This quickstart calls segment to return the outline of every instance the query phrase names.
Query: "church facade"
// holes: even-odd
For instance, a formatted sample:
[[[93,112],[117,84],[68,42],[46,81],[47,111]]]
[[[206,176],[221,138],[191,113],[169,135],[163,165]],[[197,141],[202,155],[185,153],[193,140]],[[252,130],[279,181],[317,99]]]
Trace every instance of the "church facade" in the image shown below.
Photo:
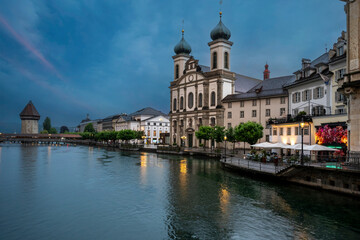
[[[178,44],[174,48],[175,55],[173,56],[174,64],[174,78],[170,85],[170,122],[171,124],[170,137],[171,144],[176,144],[188,147],[198,147],[200,143],[195,137],[195,133],[201,125],[214,126],[224,126],[224,108],[221,101],[227,95],[246,92],[253,87],[258,84],[261,80],[241,75],[231,71],[231,49],[233,42],[229,41],[231,34],[230,30],[222,23],[220,11],[220,21],[210,34],[212,40],[208,44],[210,51],[210,67],[199,64],[199,60],[190,55],[191,51],[191,46],[184,40],[184,30],[182,30],[182,38]],[[215,143],[209,143],[208,147]]]

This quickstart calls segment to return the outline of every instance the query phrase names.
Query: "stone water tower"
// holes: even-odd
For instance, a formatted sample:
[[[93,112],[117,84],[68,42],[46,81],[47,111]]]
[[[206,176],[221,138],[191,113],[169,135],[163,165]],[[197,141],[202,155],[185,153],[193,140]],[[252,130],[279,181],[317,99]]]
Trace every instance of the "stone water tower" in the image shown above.
[[[22,120],[21,129],[21,133],[24,134],[37,134],[39,133],[38,126],[38,121],[40,118],[40,116],[38,112],[32,102],[33,101],[29,101],[29,103],[28,103],[20,114],[21,122]]]

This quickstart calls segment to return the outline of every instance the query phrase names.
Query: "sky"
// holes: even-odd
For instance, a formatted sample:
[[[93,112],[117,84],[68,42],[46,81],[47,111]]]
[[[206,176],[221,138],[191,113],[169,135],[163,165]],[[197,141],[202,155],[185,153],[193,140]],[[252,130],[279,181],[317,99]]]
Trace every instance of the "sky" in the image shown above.
[[[169,87],[173,77],[173,48],[181,38],[181,30],[184,25],[186,41],[193,47],[191,54],[200,64],[209,66],[210,58],[210,50],[207,43],[211,41],[210,32],[219,22],[219,9],[223,12],[223,23],[232,31],[230,41],[234,42],[231,52],[231,68],[234,72],[261,79],[265,63],[269,63],[270,77],[289,75],[301,68],[301,58],[315,59],[333,46],[342,31],[346,29],[346,21],[343,2],[335,0],[224,0],[220,7],[219,0],[41,0],[0,0],[0,132],[20,132],[21,122],[19,114],[31,99],[41,116],[40,129],[46,116],[50,117],[53,126],[59,127],[64,125],[75,128],[88,113],[91,119],[97,119],[119,113],[131,113],[145,107],[151,107],[169,113]]]

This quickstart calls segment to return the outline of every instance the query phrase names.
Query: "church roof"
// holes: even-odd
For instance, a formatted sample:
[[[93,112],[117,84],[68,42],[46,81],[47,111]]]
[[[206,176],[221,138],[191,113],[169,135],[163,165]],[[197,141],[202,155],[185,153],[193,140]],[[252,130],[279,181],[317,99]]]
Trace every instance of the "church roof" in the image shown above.
[[[235,73],[236,80],[235,81],[235,92],[242,93],[246,92],[258,84],[262,82],[262,80],[261,80],[243,75]]]
[[[288,75],[290,76],[286,76],[266,79],[267,80],[262,81],[248,91],[244,93],[233,94],[231,95],[226,96],[223,100],[225,102],[229,102],[233,101],[250,99],[277,96],[287,95],[287,93],[283,86],[292,82],[294,82],[296,76],[292,75]]]
[[[29,101],[29,103],[28,103],[20,114],[20,118],[23,119],[35,120],[39,120],[40,118],[40,116],[38,112],[32,102],[33,101]]]

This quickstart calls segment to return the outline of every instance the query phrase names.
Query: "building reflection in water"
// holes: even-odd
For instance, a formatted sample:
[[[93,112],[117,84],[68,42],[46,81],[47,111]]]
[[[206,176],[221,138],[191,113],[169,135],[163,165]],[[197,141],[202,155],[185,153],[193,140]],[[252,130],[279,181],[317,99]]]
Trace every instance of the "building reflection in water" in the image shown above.
[[[35,181],[37,173],[36,174],[37,168],[38,152],[39,148],[36,146],[28,146],[24,144],[22,144],[20,148],[21,162],[21,168],[20,166],[21,171],[21,175],[24,179],[25,180],[21,182],[24,183],[24,189],[28,190],[33,188],[35,184]]]

